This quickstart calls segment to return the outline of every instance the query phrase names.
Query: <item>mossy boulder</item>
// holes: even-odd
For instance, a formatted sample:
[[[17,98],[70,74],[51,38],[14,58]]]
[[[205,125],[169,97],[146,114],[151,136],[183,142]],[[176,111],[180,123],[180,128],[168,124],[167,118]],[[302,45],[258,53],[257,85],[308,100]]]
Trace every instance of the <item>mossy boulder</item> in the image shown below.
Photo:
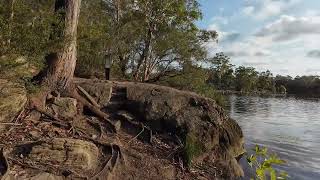
[[[245,151],[244,146],[244,139],[242,131],[240,127],[235,120],[231,119],[219,105],[212,99],[203,97],[194,93],[157,85],[151,84],[127,82],[117,82],[99,81],[102,83],[112,85],[114,89],[122,89],[126,90],[125,99],[121,99],[125,104],[123,108],[135,118],[127,118],[136,121],[142,122],[157,134],[171,135],[174,138],[178,137],[184,144],[183,154],[186,162],[192,167],[197,167],[202,164],[206,165],[206,168],[216,167],[224,173],[222,176],[226,179],[232,179],[243,175],[243,171],[238,162],[239,157],[243,155]],[[86,80],[76,79],[80,83],[96,83]]]

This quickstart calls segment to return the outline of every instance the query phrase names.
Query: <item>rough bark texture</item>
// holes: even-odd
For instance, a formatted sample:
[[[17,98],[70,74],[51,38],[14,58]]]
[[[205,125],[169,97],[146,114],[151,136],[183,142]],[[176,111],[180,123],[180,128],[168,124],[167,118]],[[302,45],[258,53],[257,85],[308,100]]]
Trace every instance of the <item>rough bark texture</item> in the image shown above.
[[[77,48],[76,50],[77,40],[77,29],[80,11],[81,0],[66,0],[62,1],[58,0],[56,2],[56,10],[65,9],[65,28],[63,32],[64,37],[66,42],[63,48],[60,52],[52,54],[48,59],[49,66],[45,78],[45,83],[51,87],[51,88],[56,89],[60,91],[67,89],[70,85],[73,77],[76,64]]]

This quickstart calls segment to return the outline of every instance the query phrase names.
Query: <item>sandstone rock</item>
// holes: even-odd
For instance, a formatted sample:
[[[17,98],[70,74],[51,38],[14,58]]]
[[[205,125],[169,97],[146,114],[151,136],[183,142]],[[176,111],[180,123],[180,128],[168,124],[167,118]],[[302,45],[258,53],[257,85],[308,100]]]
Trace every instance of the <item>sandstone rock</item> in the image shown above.
[[[43,143],[39,145],[33,146],[31,151],[28,157],[34,161],[38,162],[42,164],[60,164],[61,166],[76,172],[91,171],[96,169],[98,165],[98,161],[99,149],[92,143],[80,140],[73,139],[59,138],[55,138],[52,142],[48,143]]]
[[[152,129],[161,132],[169,132],[178,135],[181,139],[186,141],[188,136],[194,139],[192,146],[203,151],[197,155],[198,157],[193,158],[193,163],[201,162],[205,159],[210,159],[213,149],[219,152],[224,152],[224,155],[219,156],[215,156],[215,160],[220,159],[223,161],[230,162],[231,169],[235,168],[231,171],[239,175],[242,170],[240,166],[233,165],[235,160],[245,152],[244,146],[244,140],[242,131],[239,125],[235,121],[228,117],[222,108],[218,106],[214,100],[200,96],[194,93],[181,91],[171,88],[148,84],[132,83],[122,84],[127,87],[128,110],[129,110],[135,114],[141,116]]]
[[[6,80],[0,79],[0,123],[9,122],[11,122],[15,116],[17,116],[20,111],[22,110],[25,105],[27,101],[27,94],[25,88],[21,85],[16,83],[10,82]],[[0,132],[5,129],[5,126],[0,125]]]
[[[127,96],[129,103],[131,100],[130,109],[141,115],[143,115],[145,120],[155,129],[159,131],[169,131],[181,133],[191,134],[198,138],[199,141],[203,143],[204,147],[209,150],[218,144],[222,143],[231,148],[232,146],[232,151],[235,156],[242,154],[244,150],[243,146],[243,134],[241,129],[238,124],[227,116],[223,109],[216,104],[214,100],[202,97],[194,93],[181,91],[171,88],[147,84],[138,84],[130,83],[127,87]]]
[[[243,171],[237,161],[238,157],[242,155],[245,151],[244,146],[244,140],[242,131],[239,125],[233,119],[229,118],[224,111],[214,100],[200,96],[194,93],[176,90],[172,88],[149,84],[126,82],[112,82],[113,88],[125,88],[126,106],[125,110],[129,112],[125,114],[119,112],[117,115],[131,121],[142,121],[154,131],[160,133],[176,135],[186,144],[192,149],[193,156],[189,157],[192,164],[200,164],[198,163],[212,164],[212,167],[217,167],[223,171],[226,179],[243,175]],[[91,83],[90,81],[79,81],[84,84]],[[100,83],[109,83],[104,81],[100,81]],[[186,156],[188,156],[187,150],[185,149]],[[131,113],[134,116],[126,116]],[[94,91],[102,91],[96,89]]]
[[[77,113],[77,100],[72,98],[68,98],[60,97],[59,98],[55,98],[54,102],[50,105],[49,110],[50,112],[51,110],[53,114],[56,114],[61,117],[68,118],[74,118]]]
[[[77,84],[79,85],[84,89],[96,100],[99,105],[104,106],[110,101],[112,92],[112,85],[111,83],[103,82],[95,82],[94,80],[90,80],[92,81],[88,81],[79,83]]]

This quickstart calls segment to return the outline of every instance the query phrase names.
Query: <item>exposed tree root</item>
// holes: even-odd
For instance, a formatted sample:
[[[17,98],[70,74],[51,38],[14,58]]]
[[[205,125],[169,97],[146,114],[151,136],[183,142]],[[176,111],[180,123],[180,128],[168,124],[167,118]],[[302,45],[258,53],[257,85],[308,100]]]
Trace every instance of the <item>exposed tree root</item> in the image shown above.
[[[120,162],[122,155],[120,147],[116,145],[109,145],[111,146],[112,154],[111,158],[109,159],[102,170],[97,174],[93,177],[89,179],[91,180],[104,180],[109,179],[111,174],[112,174],[114,170]]]
[[[72,89],[74,90],[69,92],[71,92],[70,95],[71,97],[76,99],[86,107],[93,113],[100,118],[101,118],[111,127],[114,132],[117,132],[121,127],[121,121],[113,122],[108,119],[109,117],[109,115],[101,111],[101,110],[90,103],[83,97],[74,89]]]

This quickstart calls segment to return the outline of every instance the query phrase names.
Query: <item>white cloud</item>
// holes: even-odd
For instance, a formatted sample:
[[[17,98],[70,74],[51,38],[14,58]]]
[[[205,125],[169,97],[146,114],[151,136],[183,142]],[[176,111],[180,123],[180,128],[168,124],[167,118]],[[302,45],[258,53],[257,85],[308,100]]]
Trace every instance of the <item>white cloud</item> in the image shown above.
[[[299,3],[303,1],[301,0],[247,0],[247,5],[242,9],[242,13],[247,16],[249,16],[259,20],[267,19],[267,18],[275,16],[285,12],[287,10],[293,7]]]
[[[268,11],[273,18],[266,21],[257,21],[247,18],[255,16],[261,13],[259,18],[262,18],[262,14],[265,14],[267,8],[263,8],[264,13],[258,11],[263,7],[258,6],[259,0],[248,0],[248,6],[235,16],[230,16],[227,26],[217,20],[209,27],[219,32],[219,44],[211,43],[207,46],[212,56],[218,52],[225,52],[225,54],[230,56],[233,64],[238,65],[253,66],[259,71],[271,70],[275,74],[289,75],[293,76],[300,75],[320,75],[320,62],[318,56],[320,52],[320,10],[307,10],[301,15],[284,15],[278,16],[283,12],[277,12],[276,8],[274,12]],[[239,30],[239,32],[229,31],[225,28],[230,28],[234,29],[234,24],[239,22],[239,16],[242,21],[248,20],[250,22],[244,24],[258,28],[252,32]],[[272,4],[288,2],[291,7],[300,0],[260,0],[264,2],[271,2]],[[280,10],[287,9],[281,5]],[[265,22],[265,26],[260,24]],[[247,16],[243,17],[244,13]],[[255,5],[253,1],[257,2]]]
[[[208,30],[213,30],[217,32],[218,34],[218,41],[221,42],[230,42],[235,41],[238,37],[239,39],[240,34],[236,32],[233,31],[229,32],[228,32],[221,30],[220,26],[218,24],[214,23],[215,24],[211,24],[208,28]]]
[[[260,30],[256,33],[256,36],[263,37],[269,36],[272,37],[273,41],[284,41],[296,39],[300,37],[300,36],[309,35],[319,34],[320,36],[320,16],[298,17],[283,15],[277,20],[276,21],[269,24]]]
[[[242,9],[242,13],[245,15],[250,16],[252,15],[255,9],[255,7],[253,6],[247,6]]]
[[[216,16],[214,17],[210,20],[210,21],[214,23],[219,24],[227,25],[229,22],[228,18],[221,16]]]

